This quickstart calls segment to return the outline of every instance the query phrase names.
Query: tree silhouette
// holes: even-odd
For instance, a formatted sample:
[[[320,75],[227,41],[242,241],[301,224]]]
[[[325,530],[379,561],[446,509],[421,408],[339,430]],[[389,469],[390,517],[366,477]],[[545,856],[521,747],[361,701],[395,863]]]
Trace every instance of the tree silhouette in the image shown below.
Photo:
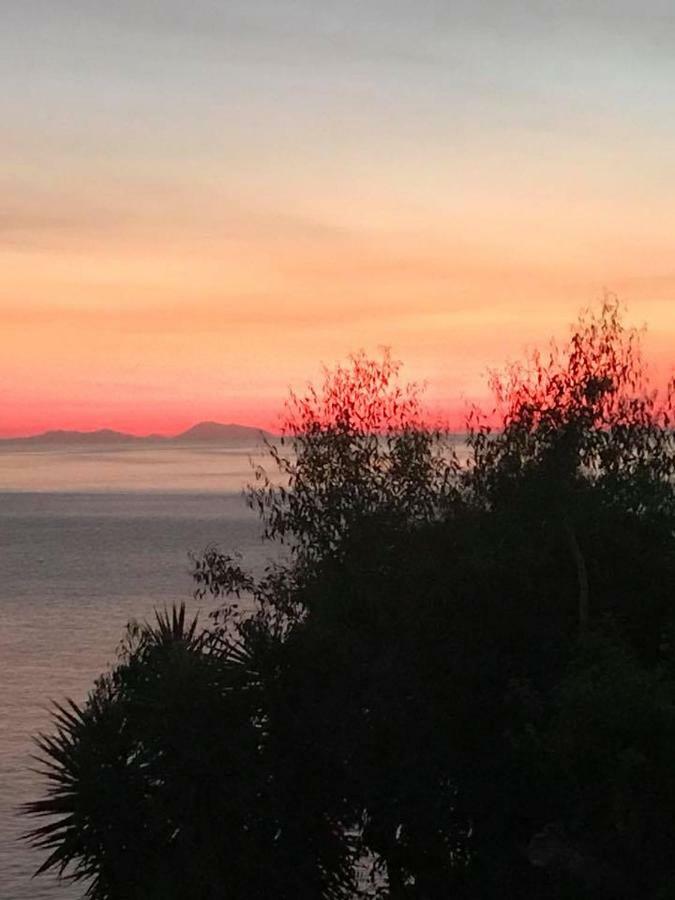
[[[531,498],[535,492],[545,511],[556,516],[577,568],[579,601],[578,608],[580,630],[586,630],[589,618],[588,575],[585,558],[579,544],[577,518],[589,518],[583,504],[588,488],[600,489],[606,501],[630,513],[658,513],[673,516],[672,478],[675,474],[675,447],[670,427],[673,408],[673,387],[671,383],[665,403],[659,405],[657,393],[649,390],[637,330],[624,327],[617,299],[606,297],[598,313],[589,310],[582,315],[569,342],[561,349],[552,344],[547,360],[535,352],[526,364],[513,364],[505,374],[493,373],[491,383],[501,416],[499,431],[494,431],[477,415],[472,418],[469,439],[473,462],[469,480],[475,495],[491,506],[512,503],[514,496],[523,497],[526,484]]]
[[[501,419],[492,426],[476,411],[469,422],[469,461],[462,467],[440,433],[426,426],[418,388],[401,384],[399,367],[386,352],[379,361],[361,354],[326,374],[321,388],[290,399],[283,442],[268,447],[280,481],[260,470],[247,496],[271,544],[284,544],[287,553],[255,579],[233,554],[211,548],[195,560],[196,589],[226,602],[201,632],[180,613],[133,633],[118,666],[101,679],[84,707],[64,706],[57,711],[56,735],[40,738],[52,785],[46,799],[28,806],[31,814],[62,817],[34,830],[31,837],[51,853],[44,865],[91,880],[90,896],[104,900],[121,897],[352,897],[355,859],[364,854],[385,880],[380,893],[395,900],[627,898],[672,896],[675,794],[671,772],[674,717],[675,453],[672,388],[662,401],[648,386],[637,332],[624,326],[618,303],[611,299],[581,316],[567,344],[491,379]]]
[[[283,654],[271,631],[249,622],[236,642],[220,633],[198,630],[196,621],[188,622],[183,608],[157,616],[156,624],[131,630],[120,663],[101,679],[82,708],[71,702],[56,709],[56,734],[38,738],[41,762],[49,783],[46,799],[27,804],[25,814],[51,819],[30,832],[30,840],[50,853],[39,871],[54,870],[86,885],[86,896],[96,900],[145,900],[188,897],[203,900],[227,897],[344,898],[352,896],[352,850],[339,821],[339,808],[330,809],[314,791],[312,759],[304,754],[291,694],[285,687]]]

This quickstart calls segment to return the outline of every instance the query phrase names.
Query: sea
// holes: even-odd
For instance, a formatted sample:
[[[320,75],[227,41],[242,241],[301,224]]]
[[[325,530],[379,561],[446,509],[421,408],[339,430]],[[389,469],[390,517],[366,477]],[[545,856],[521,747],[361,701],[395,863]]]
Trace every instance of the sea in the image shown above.
[[[261,571],[271,550],[261,540],[259,523],[244,501],[243,489],[253,478],[253,466],[266,460],[259,448],[181,447],[101,447],[0,450],[0,880],[1,900],[77,900],[85,888],[47,875],[32,877],[45,856],[29,846],[21,837],[31,823],[17,813],[22,804],[44,796],[45,780],[34,772],[35,735],[52,730],[50,703],[68,697],[83,702],[96,677],[114,662],[127,622],[152,620],[155,611],[185,601],[189,610],[206,618],[216,605],[210,598],[194,601],[189,555],[214,544],[227,551],[237,551],[254,571]]]

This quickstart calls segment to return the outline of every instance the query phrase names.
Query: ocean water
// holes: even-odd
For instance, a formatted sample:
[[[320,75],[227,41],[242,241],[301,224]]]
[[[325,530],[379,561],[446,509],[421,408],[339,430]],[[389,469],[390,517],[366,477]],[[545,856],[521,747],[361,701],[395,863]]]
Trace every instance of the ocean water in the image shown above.
[[[251,475],[250,454],[245,451],[160,448],[0,452],[0,783],[0,899],[10,900],[73,900],[82,896],[83,888],[45,876],[31,878],[43,857],[19,839],[29,823],[15,814],[20,804],[43,795],[42,780],[31,772],[32,736],[50,728],[49,701],[69,697],[83,701],[95,678],[115,659],[116,648],[130,619],[150,619],[154,609],[185,600],[204,617],[213,607],[212,601],[193,602],[188,553],[215,543],[225,549],[238,549],[254,570],[263,567],[268,551],[260,540],[258,522],[246,506],[240,491]]]

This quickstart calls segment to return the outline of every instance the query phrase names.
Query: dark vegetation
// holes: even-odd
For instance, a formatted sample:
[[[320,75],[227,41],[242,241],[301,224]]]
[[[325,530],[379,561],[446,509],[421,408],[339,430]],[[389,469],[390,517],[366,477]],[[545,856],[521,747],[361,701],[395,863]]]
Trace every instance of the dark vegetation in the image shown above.
[[[388,898],[541,900],[675,897],[675,444],[671,428],[672,392],[661,403],[646,383],[637,333],[624,327],[616,302],[606,301],[598,313],[583,314],[566,346],[493,378],[497,429],[475,412],[470,418],[469,461],[461,464],[440,434],[425,426],[416,388],[400,386],[395,362],[359,357],[327,374],[322,388],[290,398],[285,441],[268,449],[283,478],[279,487],[260,470],[248,496],[270,542],[284,542],[289,553],[256,580],[232,557],[211,549],[194,563],[198,591],[224,601],[205,629],[186,619],[183,609],[158,617],[156,625],[131,629],[117,667],[101,678],[83,707],[67,704],[56,713],[55,733],[38,740],[49,783],[44,799],[28,805],[28,814],[47,817],[30,835],[49,854],[42,868],[71,874],[97,900],[350,898],[366,888]],[[356,885],[355,864],[360,858],[372,872],[371,883]]]

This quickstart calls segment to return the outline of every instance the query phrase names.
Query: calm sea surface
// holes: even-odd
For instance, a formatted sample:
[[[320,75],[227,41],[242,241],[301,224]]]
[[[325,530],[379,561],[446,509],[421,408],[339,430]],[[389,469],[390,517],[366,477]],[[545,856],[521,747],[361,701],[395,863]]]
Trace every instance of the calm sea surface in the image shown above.
[[[241,551],[254,569],[263,566],[268,551],[260,541],[257,522],[242,500],[241,488],[252,477],[248,451],[180,449],[104,449],[0,452],[0,779],[0,899],[9,900],[76,900],[83,890],[45,877],[31,878],[42,857],[18,840],[27,823],[15,816],[18,805],[42,795],[42,781],[30,772],[31,736],[50,728],[49,699],[84,699],[95,678],[112,661],[128,620],[151,618],[154,608],[185,600],[194,611],[188,554],[213,543]],[[213,606],[205,600],[201,606],[204,617]]]

